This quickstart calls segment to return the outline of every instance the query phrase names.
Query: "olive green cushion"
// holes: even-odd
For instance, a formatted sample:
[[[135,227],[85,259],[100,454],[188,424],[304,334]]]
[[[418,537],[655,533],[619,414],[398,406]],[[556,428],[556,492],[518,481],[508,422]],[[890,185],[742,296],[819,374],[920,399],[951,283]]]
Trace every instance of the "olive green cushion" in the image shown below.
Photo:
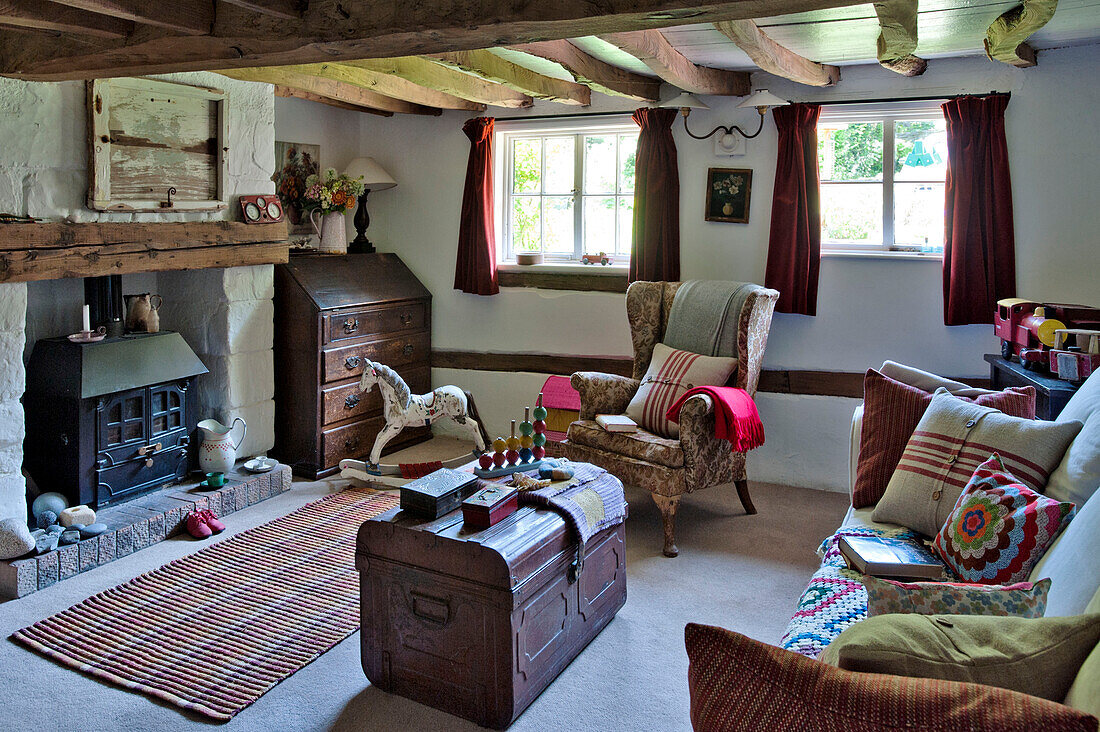
[[[845,630],[825,650],[819,660],[843,669],[977,683],[1013,690],[1058,702],[1065,699],[1082,665],[1100,639],[1100,614],[1030,619],[1013,617],[937,615],[889,614],[866,619]]]

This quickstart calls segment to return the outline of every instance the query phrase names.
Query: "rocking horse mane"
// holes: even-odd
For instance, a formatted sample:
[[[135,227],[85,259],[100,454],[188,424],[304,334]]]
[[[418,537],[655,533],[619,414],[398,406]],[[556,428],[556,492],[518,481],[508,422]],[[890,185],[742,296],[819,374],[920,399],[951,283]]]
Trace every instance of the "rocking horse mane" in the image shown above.
[[[411,402],[412,395],[409,387],[399,374],[391,368],[385,365],[374,362],[371,362],[379,378],[384,381],[393,389],[395,398],[402,409],[407,410]]]

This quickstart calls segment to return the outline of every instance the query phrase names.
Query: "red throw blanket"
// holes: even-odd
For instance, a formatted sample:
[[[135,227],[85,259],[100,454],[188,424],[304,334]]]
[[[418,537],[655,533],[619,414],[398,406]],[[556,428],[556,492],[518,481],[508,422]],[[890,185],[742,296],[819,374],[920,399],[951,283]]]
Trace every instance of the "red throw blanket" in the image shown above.
[[[667,411],[666,418],[679,424],[679,412],[686,400],[695,395],[704,394],[710,397],[714,403],[715,421],[715,438],[729,441],[733,452],[745,452],[763,445],[765,440],[764,429],[755,403],[745,390],[732,387],[700,386],[686,391]]]

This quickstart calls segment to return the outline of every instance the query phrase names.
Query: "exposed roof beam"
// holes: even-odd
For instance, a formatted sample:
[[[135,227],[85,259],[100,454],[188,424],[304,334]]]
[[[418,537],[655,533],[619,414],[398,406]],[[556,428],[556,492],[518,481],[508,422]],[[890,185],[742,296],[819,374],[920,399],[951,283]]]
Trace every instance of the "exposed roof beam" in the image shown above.
[[[282,67],[260,67],[248,69],[219,70],[217,73],[239,80],[260,82],[289,87],[346,103],[390,112],[429,115],[440,115],[441,109],[432,108],[385,96],[353,84],[303,73]]]
[[[212,34],[191,38],[147,33],[123,40],[85,45],[78,36],[25,37],[0,34],[0,74],[41,81],[308,63],[427,54],[465,49],[482,49],[524,42],[681,25],[689,18],[694,23],[777,15],[858,4],[857,0],[713,0],[700,7],[697,0],[561,0],[538,3],[490,0],[474,3],[463,0],[426,0],[403,4],[399,10],[380,12],[378,0],[311,0],[297,23],[262,15],[231,5],[219,4]],[[179,15],[211,9],[211,0],[178,0],[174,3],[145,0],[65,0],[70,4],[142,4],[147,10]],[[177,25],[202,26],[194,21]]]
[[[392,117],[394,113],[349,103],[293,88],[279,85],[274,85],[275,96],[286,98],[296,98],[323,104],[346,110],[362,112],[388,117]]]
[[[52,0],[58,4],[137,23],[164,28],[180,34],[193,35],[202,35],[211,32],[214,22],[214,3],[191,0],[162,1],[158,0]]]
[[[1030,67],[1036,65],[1035,51],[1024,41],[1045,25],[1053,16],[1057,7],[1057,0],[1023,0],[1022,4],[1007,11],[994,20],[987,30],[984,42],[986,52],[990,59],[1001,61],[1019,67]]]
[[[750,93],[749,75],[742,72],[723,70],[696,65],[675,49],[658,30],[645,30],[602,35],[602,39],[609,42],[639,59],[665,81],[690,93],[732,96],[744,96]]]
[[[273,17],[291,20],[300,20],[303,8],[308,5],[308,0],[220,0],[221,2]]]
[[[385,59],[375,59],[341,62],[347,65],[401,78],[414,84],[482,104],[511,108],[526,108],[533,105],[532,97],[516,91],[511,88],[423,58],[410,56]]]
[[[525,53],[558,63],[578,81],[601,93],[643,101],[659,101],[660,81],[613,66],[587,53],[566,39],[513,45],[509,49]]]
[[[0,24],[28,28],[82,34],[106,38],[123,38],[133,31],[134,23],[116,18],[90,13],[82,10],[39,0],[0,0]]]
[[[817,63],[804,58],[776,42],[768,36],[751,20],[734,20],[714,23],[716,29],[728,37],[748,55],[756,65],[766,72],[804,84],[815,86],[834,86],[840,79],[840,69],[836,66]]]
[[[914,55],[918,42],[917,18],[918,14],[918,0],[885,0],[873,3],[880,25],[880,32],[877,42],[877,55],[880,65],[890,70],[908,77],[913,77],[923,74],[927,66],[927,61]]]
[[[565,104],[588,106],[591,101],[591,90],[584,85],[545,76],[506,60],[487,50],[472,50],[429,55],[433,61],[477,75],[484,79],[500,83],[522,93],[538,98]]]

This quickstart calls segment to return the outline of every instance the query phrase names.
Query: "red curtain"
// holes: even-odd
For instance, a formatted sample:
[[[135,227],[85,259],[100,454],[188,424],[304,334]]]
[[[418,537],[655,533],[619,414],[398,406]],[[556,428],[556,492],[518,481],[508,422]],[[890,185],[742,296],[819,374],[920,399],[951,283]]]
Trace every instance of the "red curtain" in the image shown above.
[[[632,249],[629,270],[629,281],[678,281],[680,276],[679,230],[679,187],[677,153],[671,127],[678,114],[678,110],[662,108],[640,108],[633,113],[633,120],[641,129],[637,148]]]
[[[471,143],[462,204],[454,288],[470,294],[493,295],[499,292],[496,269],[492,156],[492,136],[495,119],[487,117],[469,119],[462,128]]]
[[[984,97],[964,97],[952,100],[942,105],[946,123],[949,160],[946,181],[945,230],[943,270],[944,320],[945,325],[991,324],[997,300],[1015,295],[1015,266],[1013,216],[1008,156],[1003,115],[1010,98],[1003,94]]]
[[[779,312],[815,315],[820,261],[820,200],[816,128],[821,106],[810,104],[792,104],[774,108],[772,112],[778,132],[778,153],[772,204],[772,213],[765,285],[780,291],[780,296],[776,308]]]

